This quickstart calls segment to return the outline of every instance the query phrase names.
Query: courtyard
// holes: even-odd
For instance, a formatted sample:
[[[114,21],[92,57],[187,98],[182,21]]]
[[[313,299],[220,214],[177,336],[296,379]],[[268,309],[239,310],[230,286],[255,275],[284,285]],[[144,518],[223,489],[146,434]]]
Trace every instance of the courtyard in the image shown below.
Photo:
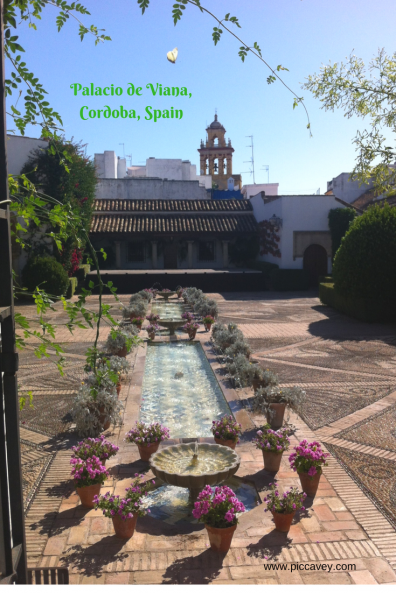
[[[224,557],[211,552],[204,527],[172,511],[172,500],[158,513],[139,519],[134,536],[125,543],[115,537],[110,520],[103,517],[101,512],[82,508],[70,478],[70,447],[78,442],[70,413],[71,405],[84,376],[85,352],[93,340],[94,330],[76,329],[72,335],[62,324],[67,321],[59,306],[51,314],[52,322],[58,325],[57,340],[64,345],[66,362],[63,378],[51,360],[35,358],[31,344],[22,352],[18,378],[20,391],[32,391],[33,407],[26,405],[21,414],[21,439],[28,559],[29,566],[68,566],[71,584],[213,583],[218,584],[363,584],[388,583],[396,581],[396,343],[394,325],[369,324],[350,319],[321,304],[317,297],[308,293],[265,293],[228,293],[207,295],[218,301],[220,322],[238,324],[260,365],[277,373],[283,386],[301,386],[307,394],[301,417],[291,413],[287,420],[293,426],[292,447],[304,438],[320,441],[332,455],[320,483],[317,496],[297,518],[288,534],[277,532],[262,503],[274,476],[263,469],[262,454],[250,443],[256,431],[266,420],[250,411],[251,388],[233,389],[225,377],[223,366],[201,326],[197,336],[235,418],[243,427],[242,439],[236,450],[242,460],[236,478],[250,510],[241,516],[229,553]],[[127,355],[133,370],[123,384],[119,398],[124,404],[123,426],[106,430],[106,437],[120,447],[117,455],[107,462],[112,474],[102,490],[122,493],[136,472],[152,477],[147,463],[140,461],[137,446],[124,442],[124,435],[139,417],[142,404],[142,386],[148,343]],[[285,454],[276,480],[281,489],[300,485],[296,474],[291,471]],[[292,564],[333,564],[332,571],[292,569]],[[17,310],[34,319],[34,306],[22,305]],[[104,344],[109,330],[102,326],[99,343]],[[183,335],[159,340],[177,342]],[[181,441],[173,438],[165,446]],[[203,436],[200,441],[214,441]]]

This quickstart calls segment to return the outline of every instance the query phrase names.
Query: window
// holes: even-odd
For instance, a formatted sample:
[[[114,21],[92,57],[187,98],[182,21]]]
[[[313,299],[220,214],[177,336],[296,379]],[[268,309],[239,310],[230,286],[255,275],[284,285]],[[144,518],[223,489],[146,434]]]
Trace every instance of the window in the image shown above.
[[[199,245],[199,261],[214,261],[215,259],[215,246],[214,241],[209,241],[205,242],[200,242]]]
[[[145,258],[144,257],[144,243],[142,242],[132,242],[128,244],[128,261],[131,262],[144,262]]]

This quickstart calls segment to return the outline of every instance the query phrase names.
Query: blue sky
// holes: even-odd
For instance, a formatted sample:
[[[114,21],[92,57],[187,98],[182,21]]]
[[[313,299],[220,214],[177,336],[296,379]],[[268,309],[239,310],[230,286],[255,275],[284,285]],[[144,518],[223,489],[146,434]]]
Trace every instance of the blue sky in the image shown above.
[[[229,12],[239,18],[242,28],[234,31],[249,45],[257,41],[267,62],[274,67],[281,64],[290,70],[284,73],[284,81],[304,99],[310,115],[313,137],[306,131],[306,118],[302,108],[292,109],[293,96],[278,83],[269,86],[266,81],[269,71],[252,55],[243,64],[237,54],[240,44],[226,33],[216,48],[210,37],[214,21],[190,5],[175,28],[170,14],[174,0],[151,0],[149,10],[142,16],[136,0],[85,0],[84,4],[92,13],[82,21],[105,29],[113,40],[95,47],[91,37],[80,43],[76,23],[71,19],[59,34],[55,27],[56,8],[46,8],[35,32],[23,24],[18,30],[28,64],[47,90],[51,104],[62,115],[66,137],[86,142],[88,155],[113,149],[120,155],[132,153],[132,164],[143,164],[148,157],[188,159],[199,165],[197,150],[217,107],[219,121],[224,125],[234,148],[233,173],[242,173],[244,183],[251,183],[249,135],[254,134],[256,183],[268,181],[263,165],[269,165],[269,182],[280,182],[279,192],[314,193],[319,187],[322,194],[326,189],[326,182],[343,171],[350,171],[354,165],[355,151],[351,141],[357,129],[365,128],[362,120],[344,118],[342,112],[334,113],[321,111],[319,102],[300,88],[307,76],[319,71],[322,63],[341,61],[352,52],[367,63],[381,46],[389,53],[395,52],[394,38],[396,10],[394,0],[317,0],[203,0],[202,4],[222,18]],[[140,120],[105,119],[82,121],[79,110],[84,104],[93,109],[102,109],[104,105],[134,109],[142,116]],[[70,85],[77,82],[85,86],[92,82],[96,86],[118,85],[124,89],[123,97],[74,97]],[[191,98],[153,97],[145,87],[149,83],[185,87],[193,94]],[[156,109],[183,109],[183,120],[144,121],[145,108],[149,105]],[[143,88],[142,97],[128,97],[125,90],[130,82]],[[180,52],[174,66],[166,60],[166,53],[176,46]],[[37,136],[37,129],[30,128],[26,135]]]

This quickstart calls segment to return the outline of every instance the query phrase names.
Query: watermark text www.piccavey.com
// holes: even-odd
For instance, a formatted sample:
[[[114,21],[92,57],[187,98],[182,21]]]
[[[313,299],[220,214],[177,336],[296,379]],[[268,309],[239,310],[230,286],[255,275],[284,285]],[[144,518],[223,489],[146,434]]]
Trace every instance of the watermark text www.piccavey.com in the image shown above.
[[[295,571],[321,571],[330,573],[336,571],[356,571],[356,564],[345,564],[339,563],[335,564],[329,563],[294,563],[290,564],[276,563],[269,563],[264,565],[264,569],[268,571],[277,571],[277,570],[294,572]]]

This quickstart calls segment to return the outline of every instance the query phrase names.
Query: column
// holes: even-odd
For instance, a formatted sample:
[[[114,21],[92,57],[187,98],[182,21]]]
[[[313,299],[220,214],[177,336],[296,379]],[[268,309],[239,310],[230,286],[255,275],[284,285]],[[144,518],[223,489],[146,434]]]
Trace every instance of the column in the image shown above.
[[[157,241],[151,241],[152,247],[152,265],[153,269],[156,269],[157,267]]]
[[[115,241],[116,255],[116,269],[121,269],[121,242],[119,241]]]
[[[209,157],[209,175],[214,175],[214,158],[210,156]]]
[[[188,268],[191,269],[193,268],[193,245],[194,241],[187,241],[188,247]]]
[[[228,254],[228,247],[229,241],[224,240],[223,242],[222,240],[223,250],[223,268],[227,269],[229,267]]]

